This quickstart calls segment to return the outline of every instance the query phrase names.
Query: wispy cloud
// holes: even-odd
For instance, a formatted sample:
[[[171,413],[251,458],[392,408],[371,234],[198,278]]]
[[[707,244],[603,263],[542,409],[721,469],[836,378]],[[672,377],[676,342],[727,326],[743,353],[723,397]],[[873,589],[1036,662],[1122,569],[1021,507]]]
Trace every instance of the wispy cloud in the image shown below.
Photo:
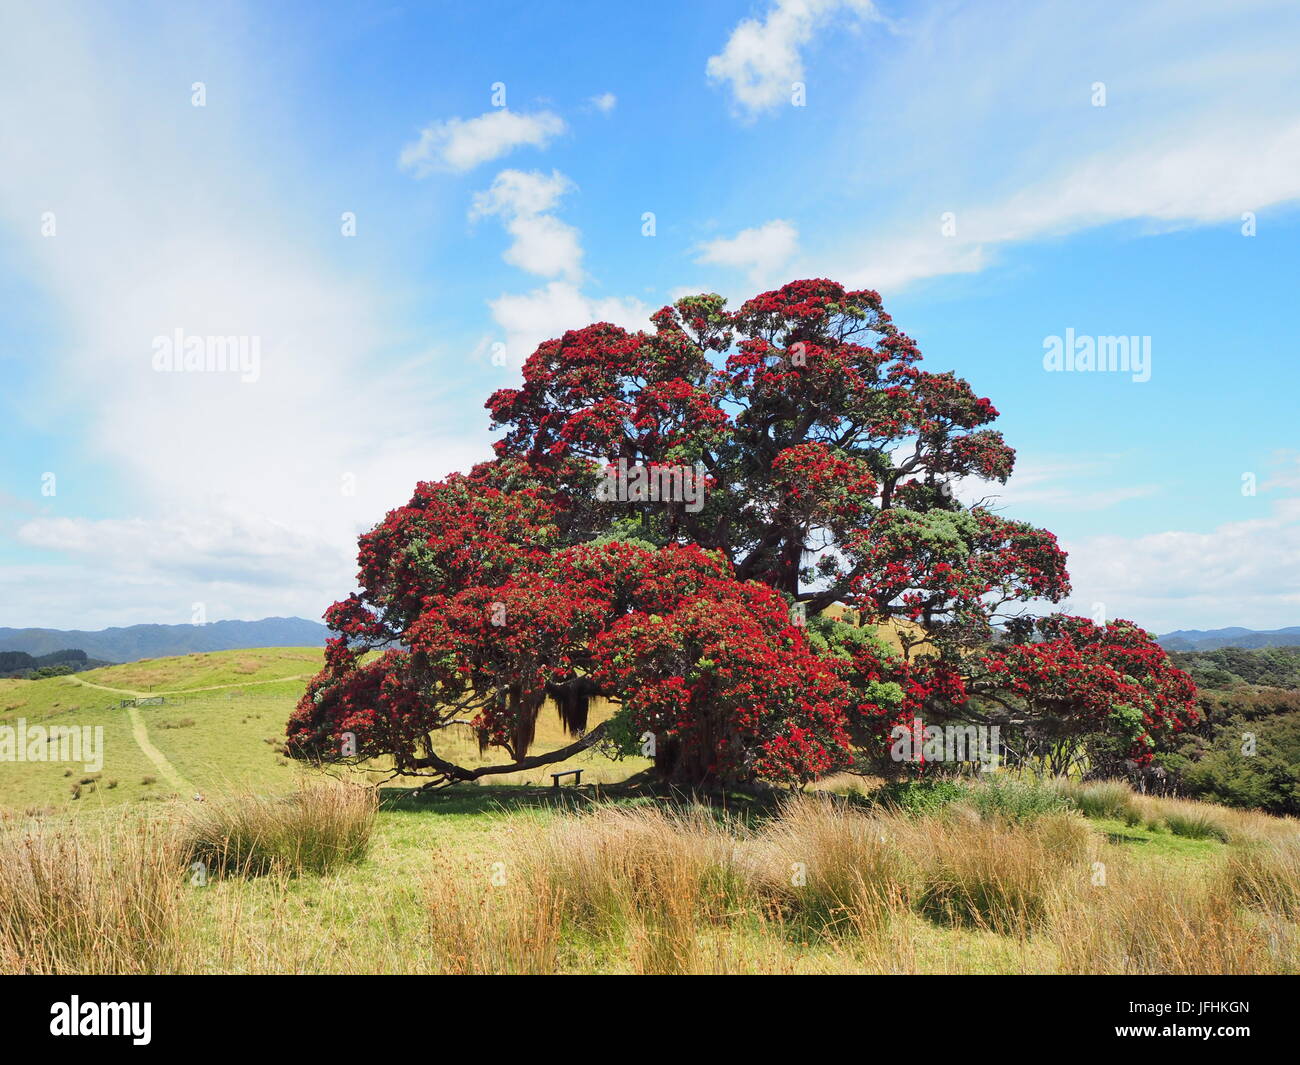
[[[733,237],[716,239],[702,243],[697,249],[695,262],[705,264],[713,264],[746,271],[751,284],[762,284],[771,280],[794,256],[798,249],[798,231],[791,222],[779,219],[767,222],[760,226],[743,230]]]
[[[88,518],[85,491],[52,457],[39,465],[60,475],[57,495],[41,501],[41,513],[3,531],[44,554],[80,597],[85,617],[108,616],[126,573],[160,616],[174,617],[192,601],[221,597],[208,616],[247,616],[245,603],[281,597],[276,612],[314,615],[351,586],[354,535],[407,496],[414,482],[455,468],[486,447],[430,416],[446,403],[418,353],[402,353],[382,286],[335,267],[326,246],[310,238],[323,205],[268,196],[249,181],[294,180],[268,167],[256,124],[229,122],[230,107],[247,115],[276,98],[248,81],[209,94],[207,109],[190,106],[188,67],[222,68],[226,45],[218,31],[187,36],[211,51],[171,67],[156,58],[186,51],[161,47],[147,63],[113,39],[111,29],[73,19],[53,33],[47,12],[9,19],[0,46],[0,93],[8,115],[6,165],[0,169],[0,217],[59,320],[60,335],[33,367],[30,396],[57,399],[62,417],[77,420],[82,447],[114,474],[122,518]],[[260,343],[261,373],[254,384],[228,374],[154,372],[151,342],[180,328],[189,336],[246,336]],[[69,598],[42,563],[14,567],[4,601],[18,624],[67,624],[46,612]],[[35,223],[46,209],[58,215],[58,235],[44,239]],[[151,70],[151,77],[123,81],[116,69]],[[41,109],[15,107],[18,99],[42,99]]]
[[[980,271],[994,262],[999,248],[1013,243],[1066,235],[1114,222],[1146,222],[1167,227],[1220,223],[1242,224],[1245,215],[1300,198],[1300,119],[1280,126],[1267,122],[1235,122],[1229,125],[1197,128],[1170,135],[1163,141],[1116,145],[996,202],[976,202],[950,213],[935,211],[928,232],[898,230],[891,238],[867,242],[863,250],[837,252],[839,271],[848,284],[894,290],[921,278]],[[1124,180],[1115,180],[1115,158],[1124,159]]]
[[[560,336],[569,329],[580,328],[594,322],[607,321],[630,330],[647,328],[651,308],[636,298],[610,297],[593,297],[584,293],[573,283],[554,281],[541,288],[518,294],[504,294],[489,303],[493,317],[506,336],[506,358],[510,365],[519,366],[541,342]]]
[[[400,165],[422,178],[440,169],[461,172],[469,171],[482,164],[499,158],[522,146],[544,148],[567,128],[562,118],[549,111],[523,114],[500,108],[471,119],[453,118],[434,122],[424,128],[417,139],[404,146],[399,156]]]

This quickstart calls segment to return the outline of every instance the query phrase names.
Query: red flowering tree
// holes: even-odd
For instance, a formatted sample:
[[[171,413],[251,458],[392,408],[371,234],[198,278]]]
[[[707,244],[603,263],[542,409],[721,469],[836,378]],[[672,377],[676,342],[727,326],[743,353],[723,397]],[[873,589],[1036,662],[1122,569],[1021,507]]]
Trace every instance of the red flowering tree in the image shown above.
[[[359,592],[330,608],[327,659],[289,723],[289,748],[297,757],[337,761],[392,756],[398,772],[449,784],[561,761],[594,744],[651,751],[664,776],[688,786],[805,782],[878,750],[892,727],[920,714],[1077,734],[1100,729],[1120,734],[1136,760],[1192,715],[1192,688],[1145,632],[1124,621],[1103,627],[1057,615],[1034,621],[1033,604],[1059,602],[1069,591],[1064,555],[1051,533],[957,501],[950,486],[956,478],[1006,482],[1015,454],[991,424],[998,412],[955,374],[922,371],[916,344],[895,328],[876,294],[813,279],[762,294],[730,312],[718,295],[691,296],[653,314],[648,332],[597,323],[542,344],[524,365],[522,387],[499,390],[486,407],[504,430],[495,459],[440,482],[418,484],[413,498],[360,539]],[[698,475],[703,492],[621,496],[601,488],[614,468],[638,468],[669,486]],[[900,623],[924,637],[925,655],[893,654],[865,628],[822,613],[837,602],[871,625]],[[530,753],[537,716],[553,700],[575,741],[557,752]],[[446,729],[468,729],[497,762],[460,766],[438,752]],[[613,718],[588,730],[588,704],[597,695],[617,703]]]

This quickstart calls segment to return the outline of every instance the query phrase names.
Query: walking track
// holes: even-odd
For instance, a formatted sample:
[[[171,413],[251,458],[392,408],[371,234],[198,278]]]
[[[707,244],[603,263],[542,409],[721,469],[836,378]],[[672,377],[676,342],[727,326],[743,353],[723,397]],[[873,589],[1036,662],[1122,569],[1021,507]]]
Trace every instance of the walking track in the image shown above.
[[[137,707],[132,706],[127,708],[133,736],[141,750],[171,787],[187,792],[192,791],[193,787],[152,742],[145,722]],[[135,698],[148,698],[163,695],[176,695],[233,688],[248,687],[304,679],[306,674],[274,679],[159,692],[147,692],[107,686],[84,680],[74,675],[68,675],[68,680],[85,687]]]

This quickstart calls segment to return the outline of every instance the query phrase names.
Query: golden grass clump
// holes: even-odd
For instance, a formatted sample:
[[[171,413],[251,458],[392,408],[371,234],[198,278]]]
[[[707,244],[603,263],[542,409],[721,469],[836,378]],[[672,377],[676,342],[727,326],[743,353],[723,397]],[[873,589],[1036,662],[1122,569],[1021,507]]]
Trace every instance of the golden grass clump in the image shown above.
[[[0,974],[140,974],[172,971],[180,954],[183,851],[171,826],[144,817],[113,828],[50,825],[6,826],[0,833]]]
[[[1072,885],[1055,901],[1052,928],[1060,972],[1076,974],[1150,974],[1173,975],[1244,974],[1290,971],[1295,963],[1289,937],[1270,934],[1264,924],[1239,909],[1233,898],[1210,878],[1169,869],[1139,868],[1125,861],[1110,862],[1104,885]]]
[[[772,900],[782,914],[814,931],[851,931],[861,935],[879,935],[899,909],[905,909],[915,889],[914,869],[902,844],[913,832],[905,818],[867,815],[842,802],[823,797],[805,796],[787,800],[778,816],[760,834],[751,864],[753,880],[765,898]]]
[[[563,912],[562,895],[548,885],[533,893],[527,885],[510,881],[494,886],[489,875],[475,876],[449,867],[436,872],[426,883],[425,900],[433,971],[447,975],[546,975],[556,972]]]
[[[1062,882],[1085,865],[1096,840],[1087,824],[1073,813],[1053,813],[1031,822],[1009,823],[1000,819],[982,820],[958,807],[942,817],[931,818],[913,832],[915,854],[921,869],[921,883],[915,909],[926,916],[948,924],[989,930],[1003,935],[1027,936],[1046,923],[1050,901]]]
[[[737,825],[718,821],[707,808],[609,807],[560,819],[539,832],[521,836],[517,839],[520,874],[534,896],[558,899],[566,927],[597,937],[627,938],[634,970],[646,973],[694,972],[700,961],[697,924],[724,920],[743,906],[751,891],[738,857]]]
[[[183,837],[188,863],[202,862],[208,875],[260,876],[278,870],[294,875],[324,873],[344,863],[361,859],[368,849],[377,810],[377,793],[372,789],[329,782],[300,785],[297,791],[281,796],[231,794],[191,808],[184,818]]]
[[[1243,904],[1277,917],[1300,921],[1300,836],[1293,835],[1287,838],[1249,840],[1229,847],[1223,875],[1230,895]]]

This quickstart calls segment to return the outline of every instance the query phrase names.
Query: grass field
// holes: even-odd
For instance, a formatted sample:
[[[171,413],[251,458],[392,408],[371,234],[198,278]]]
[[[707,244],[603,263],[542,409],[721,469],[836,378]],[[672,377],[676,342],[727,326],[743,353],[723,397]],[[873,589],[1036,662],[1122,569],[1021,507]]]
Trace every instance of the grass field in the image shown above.
[[[84,774],[58,763],[0,762],[0,972],[890,972],[1296,972],[1300,882],[1300,829],[1295,822],[1201,804],[1134,795],[1122,786],[1034,785],[1005,779],[957,793],[941,804],[883,803],[855,778],[828,782],[842,797],[807,795],[784,807],[739,803],[726,810],[665,804],[643,798],[600,799],[591,789],[548,792],[544,772],[420,797],[394,786],[375,792],[288,764],[276,750],[285,719],[321,655],[314,649],[264,649],[143,662],[48,680],[0,682],[0,723],[102,725],[106,756],[100,777],[71,792]],[[589,751],[584,760],[590,779],[615,782],[645,767],[641,761],[613,762]],[[541,747],[566,742],[556,721],[542,722]],[[162,706],[121,707],[136,692],[165,697]]]
[[[310,676],[320,668],[323,654],[316,648],[271,648],[197,654],[113,666],[74,675],[37,680],[0,680],[0,726],[24,719],[28,725],[103,726],[105,755],[98,780],[81,785],[78,799],[72,791],[90,772],[56,762],[0,763],[0,807],[23,810],[69,806],[109,806],[240,787],[284,790],[303,772],[279,753],[286,720]],[[615,762],[588,751],[570,764],[584,769],[584,779],[597,782],[619,781],[649,764],[640,758]],[[569,742],[552,711],[539,720],[537,750],[553,749]],[[477,747],[470,735],[449,735],[444,750],[463,764],[481,764]],[[549,784],[546,768],[524,773],[494,778],[494,785]],[[123,708],[121,702],[138,697],[165,699],[162,704]],[[593,709],[593,724],[609,711],[598,704]],[[377,781],[385,773],[382,764],[370,776]]]

